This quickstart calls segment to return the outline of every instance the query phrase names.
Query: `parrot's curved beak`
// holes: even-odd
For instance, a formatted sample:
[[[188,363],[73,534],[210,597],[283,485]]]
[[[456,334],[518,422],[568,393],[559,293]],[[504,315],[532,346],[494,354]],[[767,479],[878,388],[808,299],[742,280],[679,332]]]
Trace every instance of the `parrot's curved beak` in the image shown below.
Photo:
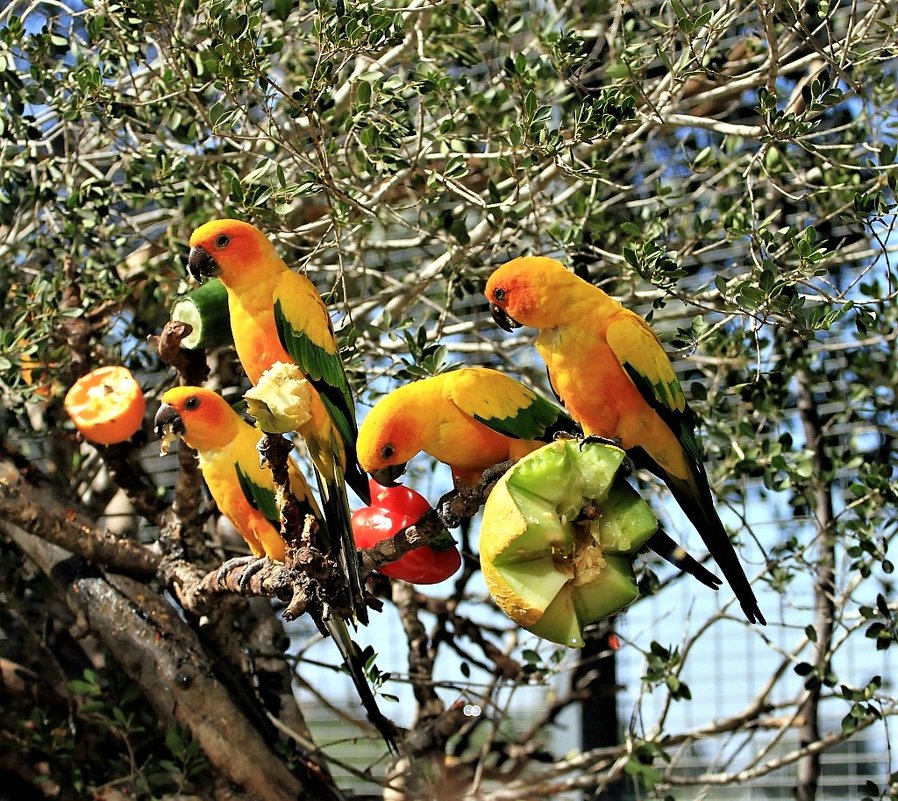
[[[494,303],[490,303],[489,306],[491,314],[495,322],[499,327],[508,332],[513,332],[515,328],[520,328],[521,324],[509,316],[501,307]]]
[[[370,474],[375,481],[382,486],[387,487],[397,486],[397,479],[401,477],[405,471],[408,463],[402,463],[371,471]]]
[[[185,430],[183,422],[177,410],[172,406],[166,403],[162,403],[157,411],[154,420],[154,431],[157,437],[163,437],[167,430],[173,434],[183,434]]]
[[[217,276],[221,273],[221,268],[210,254],[203,247],[195,246],[190,249],[188,260],[188,270],[194,279],[201,282],[206,278]]]

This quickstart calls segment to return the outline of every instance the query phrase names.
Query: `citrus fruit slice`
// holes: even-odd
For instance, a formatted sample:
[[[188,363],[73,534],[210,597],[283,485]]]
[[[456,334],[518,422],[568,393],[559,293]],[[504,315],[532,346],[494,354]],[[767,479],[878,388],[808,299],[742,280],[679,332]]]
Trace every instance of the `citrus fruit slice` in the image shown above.
[[[108,445],[122,442],[130,438],[142,425],[145,409],[145,400],[140,386],[130,371],[124,366],[106,366],[94,370],[77,380],[69,389],[64,400],[65,409],[79,431],[88,440],[97,444]]]
[[[487,586],[498,606],[514,621],[547,640],[573,647],[583,647],[582,629],[588,624],[618,611],[636,599],[638,592],[632,562],[636,552],[657,529],[657,522],[648,505],[618,472],[626,454],[618,448],[600,443],[581,444],[574,440],[561,440],[549,444],[522,458],[497,482],[485,505],[481,527],[480,550],[481,567]]]

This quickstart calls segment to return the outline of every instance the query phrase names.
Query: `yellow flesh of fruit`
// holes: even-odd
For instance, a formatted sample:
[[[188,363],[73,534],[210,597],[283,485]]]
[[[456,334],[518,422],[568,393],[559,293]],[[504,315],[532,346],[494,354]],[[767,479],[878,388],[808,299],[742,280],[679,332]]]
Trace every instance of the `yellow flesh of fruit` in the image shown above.
[[[630,555],[654,532],[657,524],[646,504],[626,482],[614,479],[624,453],[609,446],[589,444],[582,451],[576,441],[554,442],[522,459],[493,489],[484,511],[481,541],[481,566],[488,586],[498,605],[514,620],[543,638],[574,647],[583,646],[582,627],[629,604],[638,596]]]

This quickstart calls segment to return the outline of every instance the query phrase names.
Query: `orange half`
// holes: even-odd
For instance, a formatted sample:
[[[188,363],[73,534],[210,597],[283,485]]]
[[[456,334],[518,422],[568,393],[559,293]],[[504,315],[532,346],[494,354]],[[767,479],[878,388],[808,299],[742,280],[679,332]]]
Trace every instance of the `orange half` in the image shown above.
[[[78,430],[87,440],[97,444],[108,445],[126,441],[142,427],[145,410],[145,400],[140,386],[130,371],[124,366],[106,366],[94,370],[79,379],[69,389],[64,400],[64,407]]]

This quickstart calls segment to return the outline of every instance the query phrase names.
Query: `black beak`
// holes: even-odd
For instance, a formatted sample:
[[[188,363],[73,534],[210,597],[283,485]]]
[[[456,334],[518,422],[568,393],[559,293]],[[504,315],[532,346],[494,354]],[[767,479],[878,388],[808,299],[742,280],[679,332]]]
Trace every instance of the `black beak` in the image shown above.
[[[172,431],[177,434],[183,434],[185,430],[182,420],[177,410],[172,406],[166,403],[162,403],[158,409],[154,419],[154,431],[157,437],[163,436],[166,427],[171,426]]]
[[[194,279],[201,282],[206,278],[217,276],[221,273],[221,269],[214,259],[210,256],[208,252],[201,247],[195,246],[190,249],[188,260],[188,270]]]
[[[512,332],[522,325],[512,318],[500,307],[494,303],[490,303],[490,312],[495,322],[499,327],[508,332]]]
[[[402,463],[371,471],[370,474],[376,482],[382,486],[387,487],[397,486],[397,479],[402,476],[408,463]]]

